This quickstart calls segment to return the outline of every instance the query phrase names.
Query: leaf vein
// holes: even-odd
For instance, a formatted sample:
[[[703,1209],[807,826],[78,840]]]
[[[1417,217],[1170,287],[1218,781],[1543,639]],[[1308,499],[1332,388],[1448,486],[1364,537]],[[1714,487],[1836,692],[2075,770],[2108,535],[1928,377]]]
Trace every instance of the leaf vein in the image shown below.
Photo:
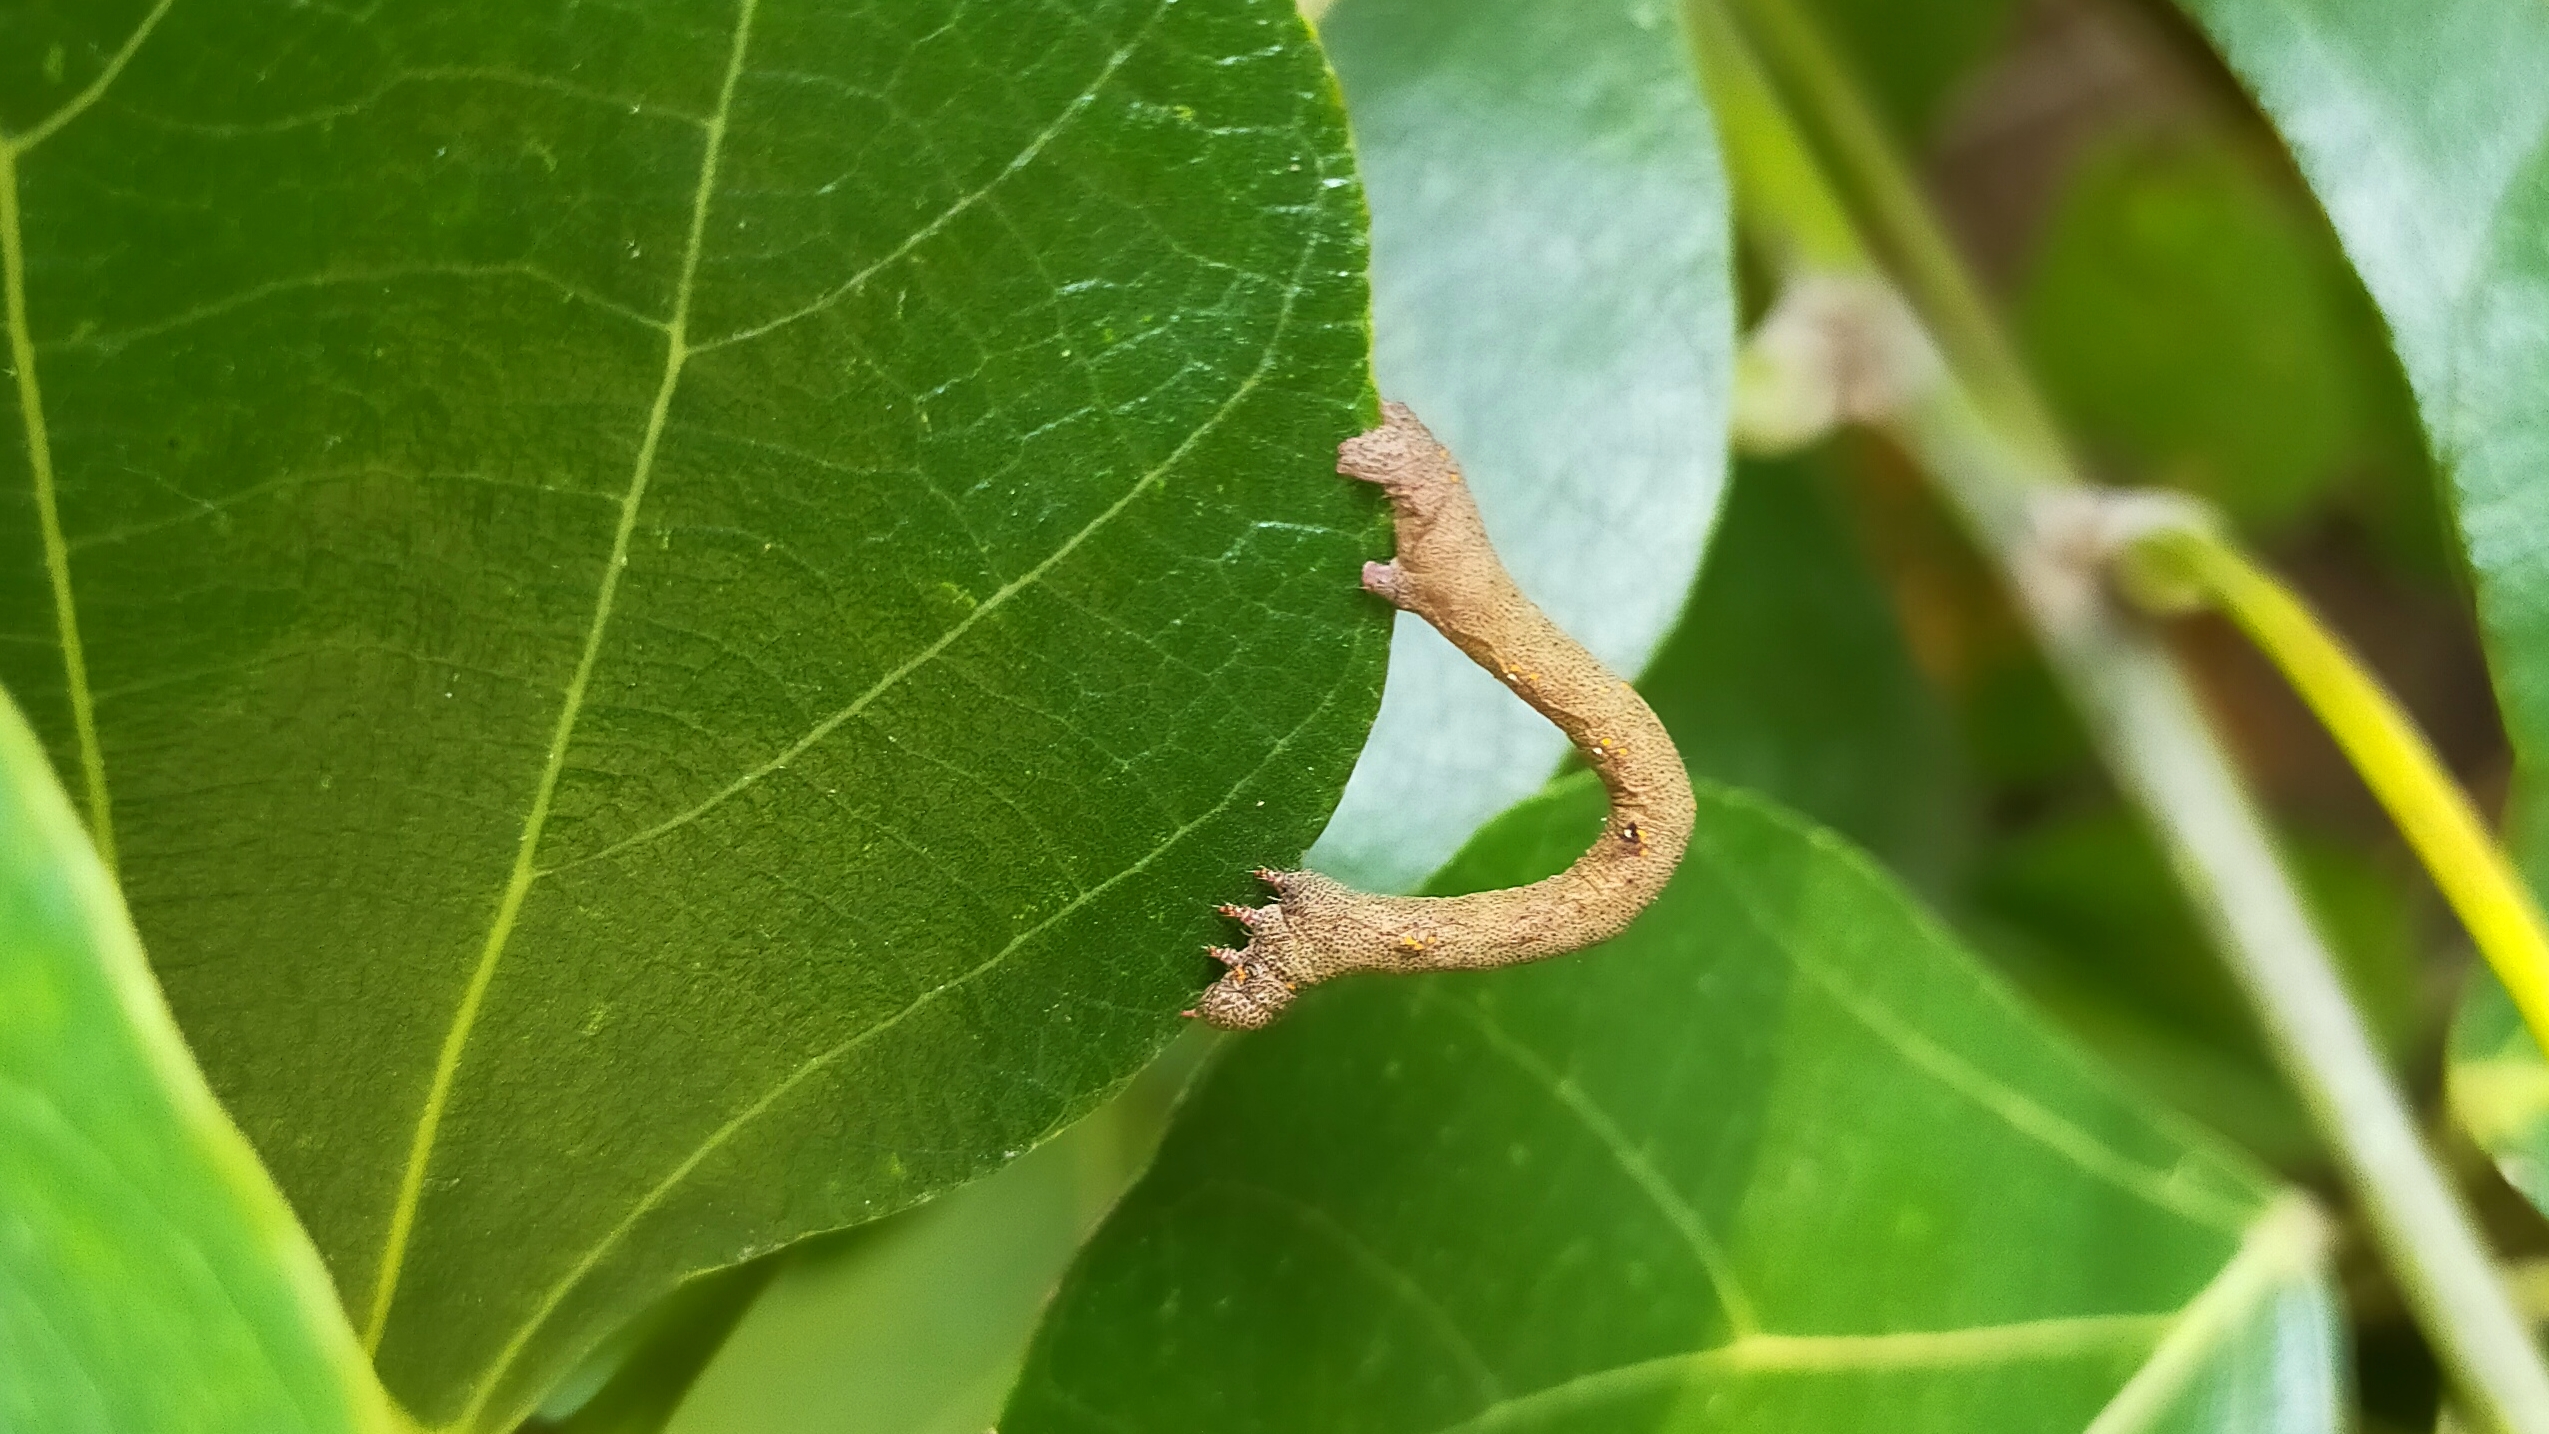
[[[1720,882],[1753,928],[1826,998],[1915,1069],[1997,1119],[2021,1137],[2056,1154],[2079,1169],[2153,1205],[2214,1229],[2233,1232],[2246,1228],[2247,1211],[2227,1199],[2177,1183],[2169,1175],[2116,1152],[2082,1128],[1928,1038],[1884,1004],[1858,995],[1831,969],[1792,940],[1743,882],[1727,878]],[[1713,861],[1719,854],[1705,828],[1694,839],[1694,847],[1708,847]]]
[[[1954,1329],[1872,1334],[1807,1336],[1758,1333],[1700,1350],[1674,1353],[1589,1372],[1492,1405],[1434,1434],[1493,1434],[1525,1426],[1541,1418],[1583,1413],[1589,1407],[1642,1394],[1665,1393],[1709,1376],[1815,1375],[1827,1373],[1993,1366],[2031,1359],[2058,1359],[2099,1353],[2124,1344],[2159,1339],[2175,1317],[2168,1313],[2060,1317]]]
[[[1538,1054],[1508,1032],[1475,1002],[1454,999],[1450,1003],[1468,1017],[1495,1052],[1531,1077],[1606,1149],[1622,1172],[1675,1229],[1704,1271],[1737,1339],[1760,1334],[1759,1314],[1736,1276],[1730,1254],[1697,1211],[1629,1140],[1620,1126],[1569,1077],[1549,1066]]]
[[[175,0],[159,0],[89,85],[49,116],[17,135],[0,137],[0,148],[21,155],[54,135],[98,102],[171,9]]]
[[[388,284],[412,278],[520,278],[551,289],[561,295],[662,333],[670,323],[575,285],[528,262],[510,261],[490,264],[424,263],[315,274],[266,281],[168,316],[122,330],[48,341],[36,347],[51,350],[84,350],[113,354],[137,342],[203,323],[280,295],[361,284]]]
[[[1256,367],[1211,414],[1113,502],[1024,573],[994,591],[932,641],[888,671],[848,703],[819,722],[789,746],[693,806],[591,853],[546,869],[544,874],[599,861],[655,840],[703,816],[782,769],[861,714],[878,699],[945,652],[983,620],[1038,583],[1163,480],[1257,388],[1271,363],[1299,293],[1297,284],[1288,289],[1272,335]]]
[[[447,66],[409,69],[392,74],[372,90],[350,100],[268,120],[237,123],[213,123],[183,119],[136,108],[131,113],[143,123],[165,130],[213,138],[244,138],[277,135],[354,117],[376,106],[398,90],[412,84],[489,84],[536,90],[586,102],[618,112],[668,120],[704,129],[708,118],[678,108],[596,90],[555,77],[479,67]]]
[[[1129,40],[1112,53],[1097,75],[1017,154],[980,186],[959,196],[886,253],[798,309],[698,345],[696,350],[704,352],[755,339],[827,311],[861,290],[875,275],[901,260],[996,191],[1003,184],[1030,165],[1090,107],[1111,79],[1140,47],[1167,7],[1164,0]]]
[[[69,553],[60,517],[54,465],[28,315],[18,158],[24,146],[0,143],[0,308],[4,313],[38,529],[55,614],[56,640],[61,656],[91,834],[102,862],[111,874],[118,867],[109,792],[69,564]]]
[[[442,1045],[416,1128],[385,1238],[364,1337],[366,1351],[378,1350],[394,1300],[442,1115],[447,1108],[466,1046],[537,871],[536,857],[550,807],[609,623],[618,585],[628,565],[631,540],[687,357],[686,330],[726,128],[759,0],[739,0],[718,104],[703,135],[700,171],[666,339],[666,357],[597,592],[583,647],[567,688],[520,836],[514,862],[478,959]]]
[[[665,1175],[555,1283],[500,1352],[461,1422],[466,1425],[495,1394],[502,1378],[556,1308],[648,1214],[661,1206],[710,1156],[816,1074],[950,994],[966,988],[1005,963],[1013,954],[1125,881],[1136,876],[1199,829],[1227,813],[1254,784],[1333,703],[1339,689],[1332,689],[1304,719],[1270,748],[1265,758],[1210,808],[1177,827],[1135,861],[1008,940],[983,961],[916,996],[901,1009],[805,1059],[782,1080],[715,1129]]]

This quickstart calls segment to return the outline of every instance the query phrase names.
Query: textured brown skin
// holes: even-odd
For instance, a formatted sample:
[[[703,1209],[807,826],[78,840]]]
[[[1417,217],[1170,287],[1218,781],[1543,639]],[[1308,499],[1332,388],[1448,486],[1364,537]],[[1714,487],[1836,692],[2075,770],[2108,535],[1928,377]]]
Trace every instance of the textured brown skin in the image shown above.
[[[1664,727],[1636,692],[1549,620],[1515,586],[1493,550],[1469,490],[1450,454],[1402,404],[1386,404],[1384,425],[1341,444],[1338,472],[1379,484],[1392,500],[1399,549],[1393,562],[1365,564],[1363,587],[1424,619],[1566,733],[1607,787],[1611,809],[1600,838],[1566,871],[1531,885],[1443,899],[1363,894],[1313,872],[1258,872],[1278,900],[1262,908],[1222,907],[1251,933],[1243,950],[1213,950],[1229,969],[1188,1013],[1226,1029],[1260,1029],[1278,1017],[1303,987],[1353,971],[1415,972],[1499,967],[1575,951],[1616,935],[1663,889],[1685,852],[1694,822],[1694,799],[1680,758]]]

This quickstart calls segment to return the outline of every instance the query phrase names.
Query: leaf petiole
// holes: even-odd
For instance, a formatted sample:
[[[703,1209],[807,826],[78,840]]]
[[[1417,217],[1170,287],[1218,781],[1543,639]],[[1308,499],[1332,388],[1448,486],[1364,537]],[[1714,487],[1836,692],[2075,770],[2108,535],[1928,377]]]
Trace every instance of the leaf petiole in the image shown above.
[[[2175,526],[2143,537],[2129,550],[2128,561],[2138,561],[2199,594],[2228,616],[2276,666],[2334,739],[2401,831],[2544,1047],[2549,1047],[2549,928],[2534,897],[2470,800],[2393,697],[2287,586],[2220,536],[2197,526]]]

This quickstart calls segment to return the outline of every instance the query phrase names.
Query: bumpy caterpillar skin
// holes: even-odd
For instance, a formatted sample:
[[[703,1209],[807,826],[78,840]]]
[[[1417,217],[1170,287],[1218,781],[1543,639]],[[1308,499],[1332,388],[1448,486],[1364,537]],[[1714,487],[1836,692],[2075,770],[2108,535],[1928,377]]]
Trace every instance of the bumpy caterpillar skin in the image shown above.
[[[1187,1014],[1231,1030],[1258,1029],[1274,1021],[1308,985],[1353,971],[1415,972],[1499,967],[1571,952],[1616,935],[1663,889],[1685,852],[1694,822],[1694,798],[1680,758],[1664,727],[1637,693],[1549,620],[1517,588],[1498,559],[1455,461],[1405,406],[1386,404],[1384,425],[1341,444],[1338,472],[1381,485],[1395,510],[1398,550],[1393,562],[1365,564],[1362,586],[1425,620],[1564,731],[1607,786],[1611,809],[1602,835],[1567,871],[1527,886],[1448,898],[1396,897],[1360,893],[1313,872],[1258,871],[1277,901],[1259,908],[1221,907],[1250,932],[1243,949],[1212,951],[1229,969]]]

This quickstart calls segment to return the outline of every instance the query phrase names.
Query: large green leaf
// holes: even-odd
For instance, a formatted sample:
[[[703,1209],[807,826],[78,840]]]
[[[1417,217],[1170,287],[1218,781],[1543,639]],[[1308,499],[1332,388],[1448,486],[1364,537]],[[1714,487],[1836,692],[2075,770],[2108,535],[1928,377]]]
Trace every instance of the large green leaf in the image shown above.
[[[1683,873],[1630,934],[1586,956],[1484,976],[1344,982],[1237,1049],[1184,1110],[1157,1165],[1082,1256],[1040,1335],[1003,1433],[1164,1431],[1867,1430],[2333,1430],[2339,1424],[2336,1331],[2308,1207],[2083,1067],[1858,855],[1749,798],[1710,790]],[[1554,870],[1599,820],[1600,792],[1581,778],[1490,827],[1445,877],[1454,888],[1503,884]]]
[[[0,695],[0,1429],[34,1434],[328,1434],[389,1430],[393,1415],[363,1360],[315,1252],[242,1136],[213,1101],[167,1011],[114,889],[22,715]]]
[[[1722,484],[1733,328],[1725,184],[1676,5],[1651,0],[1339,0],[1320,31],[1342,78],[1372,211],[1375,365],[1385,392],[1412,405],[1459,456],[1498,549],[1524,590],[1616,671],[1638,673],[1671,627],[1689,591]],[[1371,888],[1403,890],[1423,880],[1483,822],[1543,784],[1567,749],[1558,732],[1416,618],[1401,617],[1382,711],[1334,821],[1310,856],[1313,864]]]
[[[2517,756],[2530,774],[2549,768],[2549,482],[2549,214],[2549,9],[2533,0],[2442,0],[2405,8],[2369,0],[2185,0],[2286,138],[2388,325],[2436,454],[2454,487],[2500,701]],[[2535,837],[2525,853],[2537,875],[2549,846]]]
[[[669,0],[632,9],[555,0],[380,7],[96,1],[0,18],[0,190],[17,386],[0,463],[0,665],[93,805],[183,1027],[312,1232],[391,1389],[429,1422],[502,1426],[604,1331],[691,1272],[889,1211],[1000,1162],[1095,1103],[1170,1038],[1248,866],[1297,854],[1327,815],[1376,702],[1387,614],[1353,579],[1386,545],[1378,498],[1334,476],[1334,444],[1370,422],[1362,219],[1340,108],[1306,27],[1281,0]]]
[[[1892,865],[1938,876],[1957,848],[1950,804],[1954,768],[1943,713],[1911,664],[1895,620],[1833,509],[1819,463],[1792,460],[1735,465],[1707,564],[1686,613],[1640,683],[1696,771],[1780,794],[1880,850]],[[1149,1147],[1124,1135],[1160,1097],[1127,1105],[1155,1083],[1149,1072],[1128,1094],[1000,1174],[877,1227],[847,1237],[843,1250],[809,1250],[738,1330],[682,1407],[673,1434],[741,1434],[778,1427],[813,1434],[975,1434],[997,1416],[1037,1313],[1080,1240]]]

